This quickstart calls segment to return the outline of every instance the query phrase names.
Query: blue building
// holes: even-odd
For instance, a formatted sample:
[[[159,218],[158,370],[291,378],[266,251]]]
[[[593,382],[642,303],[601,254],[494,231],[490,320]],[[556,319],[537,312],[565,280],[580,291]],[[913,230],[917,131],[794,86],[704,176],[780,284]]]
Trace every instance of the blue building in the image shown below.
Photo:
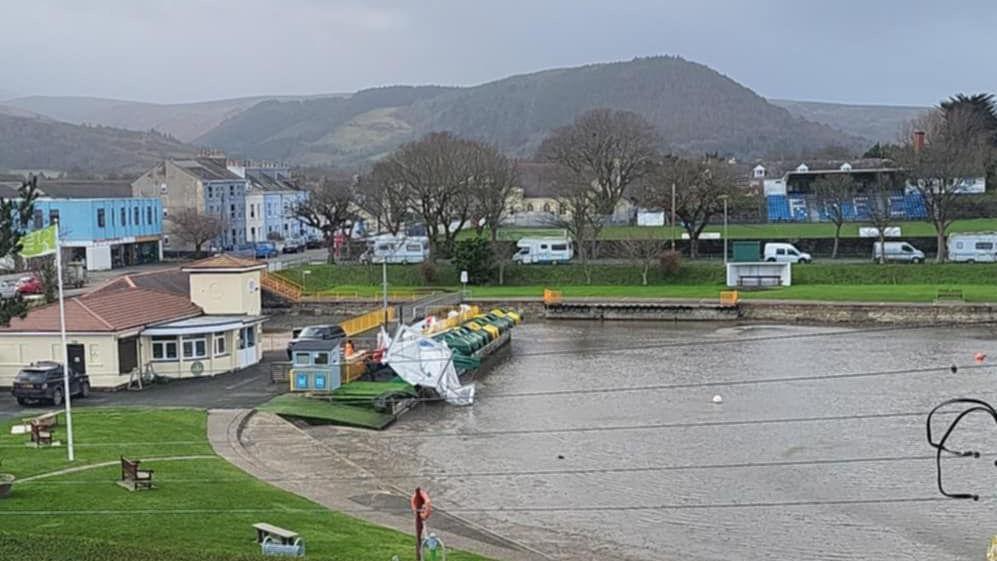
[[[101,270],[159,261],[161,257],[162,212],[159,199],[149,198],[115,198],[61,199],[41,198],[36,201],[34,215],[30,225],[31,229],[45,228],[58,221],[60,225],[60,236],[63,247],[70,248],[69,260],[84,262],[88,270]]]
[[[272,163],[248,163],[229,166],[229,170],[246,178],[250,183],[246,201],[247,241],[264,241],[269,239],[298,240],[305,241],[317,238],[320,233],[295,216],[295,208],[307,202],[310,196],[309,191],[303,189],[292,180],[289,167],[285,165]]]

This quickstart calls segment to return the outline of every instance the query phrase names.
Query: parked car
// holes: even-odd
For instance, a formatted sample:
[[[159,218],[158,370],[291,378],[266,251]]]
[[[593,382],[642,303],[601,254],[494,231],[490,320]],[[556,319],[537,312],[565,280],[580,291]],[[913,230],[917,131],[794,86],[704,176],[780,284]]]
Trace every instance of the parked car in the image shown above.
[[[812,263],[812,256],[808,253],[800,251],[791,244],[787,243],[766,243],[764,247],[764,260],[768,262],[780,262],[799,263],[803,264],[808,263]]]
[[[284,241],[283,253],[298,253],[304,251],[305,247],[304,241],[299,238],[290,238]]]
[[[881,258],[887,261],[897,261],[917,263],[923,263],[925,259],[925,253],[906,242],[885,242],[885,251],[881,246],[880,242],[875,242],[873,248],[873,260],[878,262]]]
[[[293,353],[293,347],[297,342],[307,340],[328,340],[346,337],[345,332],[340,325],[334,324],[318,325],[307,326],[302,329],[297,329],[292,331],[292,337],[287,346],[287,354],[289,361]]]
[[[18,294],[16,282],[7,280],[3,280],[5,281],[0,281],[0,298],[5,299],[13,298]]]
[[[947,243],[948,259],[955,262],[966,262],[970,263],[981,262],[992,262],[997,261],[997,233],[962,233],[950,235]]]
[[[243,244],[235,248],[234,253],[238,255],[258,259],[267,259],[278,256],[279,252],[272,242],[257,242],[253,243]]]
[[[540,263],[550,263],[569,262],[573,257],[573,245],[570,239],[523,238],[517,241],[518,252],[513,255],[512,260],[521,264]]]
[[[23,295],[40,294],[44,292],[44,288],[41,281],[37,276],[30,275],[28,276],[22,277],[17,281],[16,286],[17,293]]]
[[[15,376],[12,387],[12,394],[20,405],[25,405],[32,402],[48,401],[57,406],[62,404],[64,397],[63,367],[60,363],[48,361],[42,361],[23,368]],[[69,369],[70,392],[73,397],[87,397],[90,392],[90,378],[85,374],[78,373]]]
[[[325,242],[323,238],[316,236],[309,236],[305,242],[306,249],[320,249],[325,247]]]

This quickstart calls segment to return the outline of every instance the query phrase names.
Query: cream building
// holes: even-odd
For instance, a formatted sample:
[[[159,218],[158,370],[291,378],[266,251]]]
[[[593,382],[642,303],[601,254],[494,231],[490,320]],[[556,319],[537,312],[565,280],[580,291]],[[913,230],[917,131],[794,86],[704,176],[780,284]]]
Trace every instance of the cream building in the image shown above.
[[[262,360],[261,329],[265,317],[261,315],[261,274],[264,264],[223,255],[194,262],[184,268],[120,277],[87,294],[66,300],[69,363],[74,369],[87,373],[94,388],[114,388],[127,385],[134,371],[176,378],[215,375],[252,366]],[[13,319],[9,326],[0,328],[0,385],[10,386],[15,375],[24,365],[43,360],[62,361],[58,304],[52,304],[31,311],[24,319]]]

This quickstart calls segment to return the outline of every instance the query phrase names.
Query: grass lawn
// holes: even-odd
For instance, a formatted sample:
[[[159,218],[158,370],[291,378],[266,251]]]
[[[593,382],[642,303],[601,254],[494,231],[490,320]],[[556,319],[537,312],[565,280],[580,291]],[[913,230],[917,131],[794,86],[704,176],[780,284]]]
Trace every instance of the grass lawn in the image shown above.
[[[395,420],[393,416],[377,412],[371,408],[355,406],[293,394],[283,394],[258,407],[257,409],[288,417],[304,419],[314,423],[330,423],[382,430]]]
[[[962,290],[967,302],[997,302],[997,286],[985,285],[797,285],[792,287],[752,291],[740,291],[742,299],[765,299],[888,302],[934,302],[939,288],[957,288]],[[720,291],[727,289],[719,285],[663,285],[641,286],[569,286],[559,287],[565,297],[652,298],[718,299]],[[516,286],[512,287],[474,287],[471,291],[471,298],[492,298],[541,297],[544,286]]]
[[[834,238],[834,225],[829,223],[769,223],[765,224],[732,224],[728,226],[729,237],[733,239],[791,239],[814,238]],[[601,239],[614,240],[632,238],[658,238],[669,239],[673,233],[670,227],[609,226],[601,232]],[[499,233],[499,238],[503,240],[517,240],[523,237],[564,237],[564,230],[555,228],[502,228]],[[997,217],[986,219],[971,219],[955,221],[948,233],[987,231],[997,231]],[[935,231],[930,223],[923,221],[897,222],[905,237],[935,236]],[[859,228],[868,224],[846,223],[842,229],[842,237],[858,237]],[[714,225],[705,228],[705,232],[722,232],[722,226]],[[676,238],[681,236],[682,230],[676,230]],[[463,235],[474,235],[472,230]]]
[[[199,560],[226,561],[261,558],[251,525],[263,521],[298,531],[306,540],[308,559],[385,561],[395,554],[401,559],[413,559],[412,537],[328,510],[319,505],[256,480],[213,454],[205,434],[207,414],[201,410],[132,408],[108,409],[81,409],[74,414],[78,458],[73,467],[110,461],[113,465],[17,484],[11,497],[0,500],[0,559],[107,561]],[[0,426],[1,471],[12,473],[20,479],[69,467],[64,447],[37,449],[25,447],[26,435],[10,435],[10,423]],[[142,466],[155,470],[156,490],[131,493],[115,485],[121,471],[117,462],[122,455],[135,459],[175,456],[205,455],[209,457],[189,460],[144,460]],[[478,556],[455,552],[452,559],[481,560]],[[56,439],[65,439],[64,426],[57,427]]]

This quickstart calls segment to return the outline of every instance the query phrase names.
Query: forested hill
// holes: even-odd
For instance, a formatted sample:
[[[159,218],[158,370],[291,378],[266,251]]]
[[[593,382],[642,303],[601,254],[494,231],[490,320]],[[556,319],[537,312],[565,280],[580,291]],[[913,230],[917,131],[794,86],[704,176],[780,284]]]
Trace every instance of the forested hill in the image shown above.
[[[197,139],[196,143],[219,147],[243,156],[287,160],[303,164],[331,163],[348,164],[385,153],[405,141],[434,130],[450,130],[457,134],[494,143],[512,155],[529,156],[550,129],[570,123],[578,114],[599,106],[637,111],[656,125],[670,149],[690,153],[717,151],[745,157],[789,157],[830,146],[861,150],[867,142],[829,127],[801,119],[772,104],[749,89],[706,66],[675,57],[652,57],[630,61],[551,70],[515,76],[469,88],[393,87],[362,91],[348,98],[331,98],[289,102],[267,101],[245,111]]]
[[[94,172],[141,173],[154,162],[163,158],[190,156],[196,151],[193,147],[157,133],[145,133],[105,127],[80,126],[41,118],[12,115],[0,112],[0,169],[38,169],[83,172]]]

